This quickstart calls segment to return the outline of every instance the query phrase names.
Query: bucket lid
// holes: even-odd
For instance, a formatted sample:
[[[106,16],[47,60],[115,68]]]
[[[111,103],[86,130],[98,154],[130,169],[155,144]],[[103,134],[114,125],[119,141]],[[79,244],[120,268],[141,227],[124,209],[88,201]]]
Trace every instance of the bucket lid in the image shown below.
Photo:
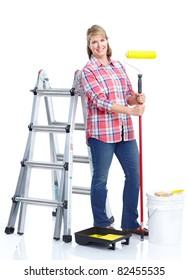
[[[183,200],[185,195],[184,196],[184,192],[180,192],[173,195],[171,194],[167,196],[158,196],[154,193],[160,192],[158,191],[153,191],[155,192],[147,193],[146,194],[146,195],[149,201],[149,199],[160,201],[174,201]],[[171,192],[166,192],[169,193]]]

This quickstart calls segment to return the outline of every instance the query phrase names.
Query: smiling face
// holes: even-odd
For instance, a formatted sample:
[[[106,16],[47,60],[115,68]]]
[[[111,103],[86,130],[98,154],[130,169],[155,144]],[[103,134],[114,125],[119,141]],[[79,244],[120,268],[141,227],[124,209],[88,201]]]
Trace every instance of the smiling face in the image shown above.
[[[107,57],[108,43],[107,39],[101,34],[95,34],[91,36],[89,42],[89,47],[93,54],[97,59],[103,59]]]

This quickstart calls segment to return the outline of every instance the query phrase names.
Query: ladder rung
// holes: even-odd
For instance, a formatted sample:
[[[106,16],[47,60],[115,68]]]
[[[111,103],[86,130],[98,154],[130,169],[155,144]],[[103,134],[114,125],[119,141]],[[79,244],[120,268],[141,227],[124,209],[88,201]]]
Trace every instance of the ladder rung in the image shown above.
[[[62,96],[69,97],[71,96],[70,89],[66,88],[68,89],[64,89],[56,88],[58,89],[52,88],[54,89],[36,89],[37,94],[41,96]]]
[[[75,130],[81,130],[85,131],[85,125],[82,123],[75,123]]]
[[[59,202],[55,200],[44,199],[38,198],[33,198],[19,197],[15,197],[14,200],[19,202],[23,202],[29,204],[35,204],[47,206],[64,206],[63,202]]]
[[[30,167],[42,168],[51,169],[60,169],[64,168],[64,165],[59,163],[48,163],[44,162],[30,161],[23,161],[22,164],[23,166],[26,165]]]
[[[90,163],[89,158],[88,156],[73,155],[73,162],[78,163]],[[58,154],[57,156],[57,160],[62,161],[63,161],[64,157],[64,155],[62,154]]]
[[[90,188],[75,186],[72,187],[72,192],[78,194],[82,194],[89,195],[90,193]]]
[[[75,125],[74,129],[77,130],[81,130],[85,131],[85,127],[84,123],[75,123]],[[65,122],[52,122],[52,124],[60,126],[65,126],[68,124]]]
[[[64,126],[58,125],[30,125],[29,129],[30,127],[30,131],[31,130],[42,132],[54,132],[65,133],[66,131],[67,125],[66,122]]]

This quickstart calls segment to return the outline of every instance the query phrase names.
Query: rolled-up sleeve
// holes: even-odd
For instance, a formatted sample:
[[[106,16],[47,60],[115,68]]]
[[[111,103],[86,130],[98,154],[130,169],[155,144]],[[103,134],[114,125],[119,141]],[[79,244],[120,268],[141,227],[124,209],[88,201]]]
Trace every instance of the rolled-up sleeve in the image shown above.
[[[111,112],[112,107],[113,103],[112,102],[108,100],[107,96],[103,90],[98,83],[96,78],[90,69],[84,68],[82,71],[81,76],[81,80],[83,91],[87,98],[89,103],[97,107],[99,110],[107,112]]]

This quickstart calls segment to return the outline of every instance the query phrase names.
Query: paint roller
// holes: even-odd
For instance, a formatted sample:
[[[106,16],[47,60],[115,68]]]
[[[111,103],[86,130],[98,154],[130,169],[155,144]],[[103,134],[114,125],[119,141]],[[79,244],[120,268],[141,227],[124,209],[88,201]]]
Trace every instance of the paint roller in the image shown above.
[[[142,147],[142,116],[139,116],[139,141],[140,161],[140,226],[141,236],[141,240],[144,240],[144,233],[143,229],[144,221],[143,200],[143,170]],[[129,59],[155,59],[156,57],[156,52],[154,51],[134,50],[128,50],[126,54],[126,57]],[[138,75],[138,93],[142,93],[142,75],[140,72]],[[138,69],[131,65],[129,65],[136,69],[138,70]]]
[[[154,51],[149,51],[133,50],[128,50],[126,54],[127,59],[128,58],[135,59],[155,59],[156,57],[156,52]]]

